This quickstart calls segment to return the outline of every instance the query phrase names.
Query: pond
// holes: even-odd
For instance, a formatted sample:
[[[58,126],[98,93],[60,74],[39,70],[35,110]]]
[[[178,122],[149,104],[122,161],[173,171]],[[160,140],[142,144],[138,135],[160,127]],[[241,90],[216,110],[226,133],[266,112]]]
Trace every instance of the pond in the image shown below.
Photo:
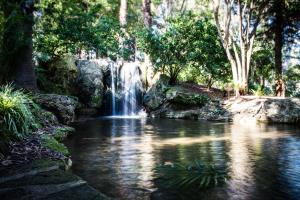
[[[86,180],[89,184],[108,196],[123,200],[142,199],[199,199],[199,194],[191,194],[187,196],[180,194],[176,194],[176,191],[164,191],[157,182],[156,166],[166,163],[177,163],[188,164],[200,159],[203,163],[210,163],[227,168],[230,178],[227,183],[216,188],[204,191],[200,199],[259,199],[263,200],[270,199],[300,199],[300,129],[290,125],[268,125],[220,123],[212,123],[204,121],[197,121],[162,119],[143,119],[99,118],[99,119],[78,123],[74,125],[76,129],[76,133],[65,142],[70,149],[73,162],[72,172]]]

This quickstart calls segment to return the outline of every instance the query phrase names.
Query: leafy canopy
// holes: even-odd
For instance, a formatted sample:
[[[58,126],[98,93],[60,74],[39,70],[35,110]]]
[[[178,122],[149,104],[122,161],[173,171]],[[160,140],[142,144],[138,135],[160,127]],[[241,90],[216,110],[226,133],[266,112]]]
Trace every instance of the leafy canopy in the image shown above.
[[[200,18],[190,12],[171,18],[168,21],[168,25],[166,30],[144,30],[138,33],[138,47],[151,56],[152,62],[157,70],[167,74],[170,78],[170,84],[174,84],[182,70],[188,68],[194,68],[212,79],[223,77],[228,74],[228,70],[229,70],[224,51],[218,38],[217,30],[209,18]]]

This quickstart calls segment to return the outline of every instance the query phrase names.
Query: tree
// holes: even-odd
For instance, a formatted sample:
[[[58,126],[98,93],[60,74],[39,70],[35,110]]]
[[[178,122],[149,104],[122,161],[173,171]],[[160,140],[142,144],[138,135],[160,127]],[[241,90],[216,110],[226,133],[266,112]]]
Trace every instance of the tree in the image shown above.
[[[219,35],[221,39],[224,48],[228,59],[231,65],[232,72],[233,78],[234,83],[238,86],[236,90],[236,94],[237,96],[247,90],[251,58],[253,49],[253,45],[256,33],[257,28],[266,13],[266,9],[268,5],[268,0],[262,1],[262,2],[254,0],[247,1],[237,0],[214,0],[214,16]]]
[[[155,68],[163,73],[166,73],[170,78],[169,84],[173,85],[176,84],[178,75],[186,68],[193,67],[206,73],[206,75],[212,78],[207,79],[207,83],[210,87],[215,79],[226,70],[226,57],[217,33],[215,26],[211,23],[209,19],[200,19],[191,13],[185,14],[169,19],[167,26],[166,32],[160,34],[151,30],[145,30],[141,33],[139,33],[138,46],[151,56],[151,60]]]
[[[119,17],[120,26],[123,28],[125,28],[125,27],[127,23],[127,0],[120,0],[120,4]]]
[[[274,53],[272,49],[273,48],[272,44],[260,41],[259,41],[256,47],[252,57],[253,57],[251,61],[252,68],[251,69],[252,81],[256,82],[254,83],[259,83],[261,89],[264,89],[266,85],[266,80],[270,82],[271,82],[274,77],[273,73],[274,71]]]
[[[32,0],[13,0],[9,1],[2,1],[1,9],[3,9],[4,17],[4,29],[2,45],[2,63],[1,78],[1,82],[7,82],[12,81],[18,86],[30,90],[36,90],[37,88],[33,62],[33,42],[32,44],[33,37],[34,15],[33,16],[35,2]]]
[[[150,28],[152,23],[151,8],[151,0],[143,0],[143,5],[142,9],[143,15],[143,20],[145,27]]]
[[[119,26],[118,21],[114,14],[107,12],[105,8],[98,1],[83,1],[75,0],[60,1],[52,0],[43,0],[38,6],[40,16],[35,27],[34,38],[35,40],[34,45],[36,53],[41,54],[51,59],[64,56],[66,54],[77,54],[83,50],[87,51],[92,50],[97,52],[97,57],[104,56],[108,56],[114,59],[116,58],[118,50],[118,43],[116,36],[119,31]],[[105,12],[105,16],[101,14]]]
[[[293,44],[295,40],[300,39],[299,25],[300,17],[299,13],[300,11],[300,2],[295,0],[289,0],[291,1],[283,0],[272,0],[268,9],[268,16],[264,25],[265,33],[264,31],[264,36],[267,36],[268,39],[273,39],[274,41],[275,70],[276,76],[277,81],[282,79],[283,58],[283,54],[284,46],[293,46],[289,44]],[[288,52],[291,49],[287,48]]]

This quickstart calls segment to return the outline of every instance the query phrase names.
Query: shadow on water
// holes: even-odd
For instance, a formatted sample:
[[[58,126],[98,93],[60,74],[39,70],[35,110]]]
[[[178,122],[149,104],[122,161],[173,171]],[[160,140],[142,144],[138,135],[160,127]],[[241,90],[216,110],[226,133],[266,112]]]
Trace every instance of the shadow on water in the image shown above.
[[[206,163],[211,163],[228,168],[231,179],[224,186],[208,190],[201,193],[201,198],[208,199],[300,199],[300,128],[284,125],[273,126],[251,124],[247,125],[222,123],[214,123],[194,121],[158,119],[134,119],[102,118],[74,125],[78,131],[66,142],[71,152],[73,163],[73,172],[83,178],[106,195],[120,199],[200,199],[199,194],[189,194],[188,196],[176,193],[176,191],[164,191],[156,181],[157,177],[154,169],[163,163],[174,162],[188,164],[198,159]]]

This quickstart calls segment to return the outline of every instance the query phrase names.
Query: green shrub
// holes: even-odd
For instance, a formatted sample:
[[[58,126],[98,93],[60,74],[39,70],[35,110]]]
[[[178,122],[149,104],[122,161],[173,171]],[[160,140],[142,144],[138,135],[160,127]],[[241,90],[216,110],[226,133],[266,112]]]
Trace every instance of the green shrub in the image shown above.
[[[178,163],[174,163],[170,165],[163,165],[157,168],[156,171],[164,186],[171,189],[179,189],[184,191],[191,190],[205,189],[211,187],[218,186],[225,183],[228,177],[225,169],[218,168],[214,165],[210,164],[206,165],[203,164],[199,161],[194,161],[194,163],[190,165],[185,166]]]
[[[260,86],[256,89],[252,89],[251,91],[253,95],[257,96],[261,97],[259,96],[264,96],[265,95],[265,91],[264,91],[263,87]]]
[[[300,65],[296,65],[294,66],[290,66],[286,72],[285,77],[284,77],[286,81],[286,95],[292,97],[300,97]]]
[[[70,155],[69,154],[69,152],[66,146],[63,144],[57,141],[54,137],[47,135],[42,135],[42,145],[47,148],[57,152],[61,153],[66,156]]]
[[[12,140],[21,139],[23,138],[32,131],[36,129],[38,125],[32,112],[35,109],[39,109],[37,105],[32,101],[30,97],[21,90],[14,90],[11,85],[10,85],[0,87],[0,133],[1,145],[0,150],[3,151],[3,148]]]

